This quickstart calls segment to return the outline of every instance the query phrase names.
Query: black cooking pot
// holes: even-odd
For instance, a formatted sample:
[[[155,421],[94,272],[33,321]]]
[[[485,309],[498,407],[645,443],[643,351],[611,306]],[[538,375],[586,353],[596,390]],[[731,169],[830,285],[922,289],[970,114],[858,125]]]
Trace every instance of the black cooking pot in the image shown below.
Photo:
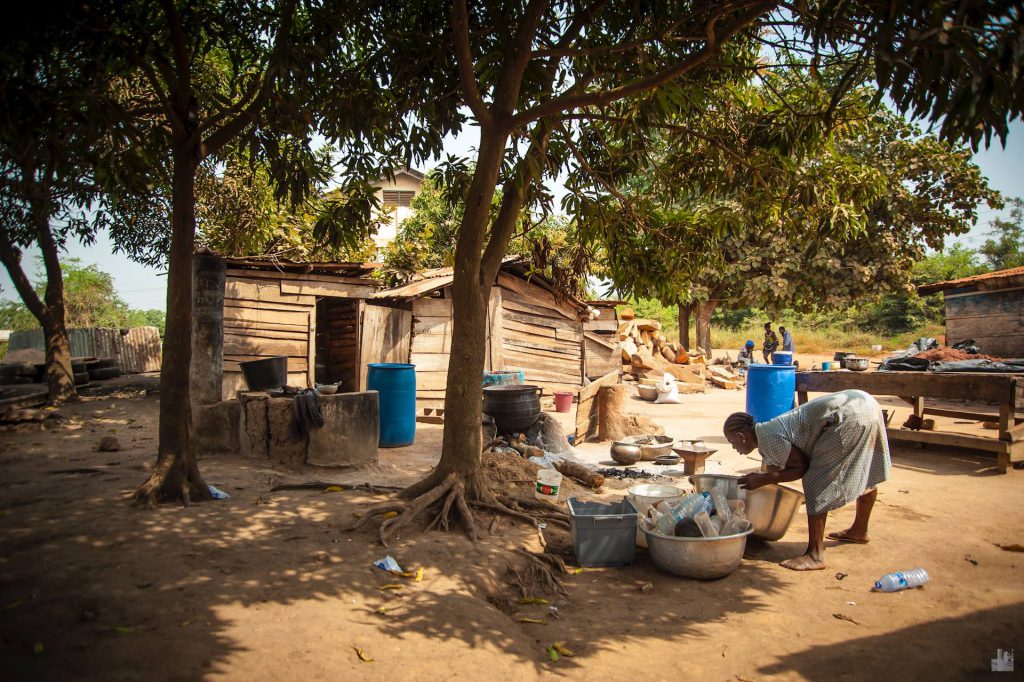
[[[540,400],[541,388],[533,385],[503,385],[485,387],[483,412],[493,418],[499,434],[515,433],[524,431],[534,424],[541,413]]]

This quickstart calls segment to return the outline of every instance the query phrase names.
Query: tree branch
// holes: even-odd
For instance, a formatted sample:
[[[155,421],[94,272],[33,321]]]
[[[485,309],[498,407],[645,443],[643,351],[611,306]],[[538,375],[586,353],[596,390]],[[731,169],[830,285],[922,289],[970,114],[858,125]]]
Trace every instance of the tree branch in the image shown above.
[[[14,285],[25,305],[41,324],[43,319],[47,312],[46,308],[32,286],[21,265],[21,251],[13,244],[4,222],[0,220],[0,262],[3,262]]]
[[[504,122],[515,110],[522,84],[523,75],[532,55],[530,48],[538,26],[548,6],[548,0],[530,0],[516,31],[511,59],[505,63],[494,96],[493,107],[498,109],[497,114]]]
[[[455,51],[459,80],[462,87],[467,104],[481,126],[486,127],[493,124],[493,116],[483,99],[479,90],[474,71],[472,53],[470,48],[468,18],[467,0],[455,0],[453,7],[452,27],[455,44]]]
[[[545,116],[586,106],[602,106],[635,94],[661,86],[689,72],[711,59],[720,49],[723,41],[750,25],[753,21],[776,5],[775,1],[766,0],[752,4],[752,9],[731,22],[719,33],[715,31],[715,25],[728,9],[717,12],[706,24],[707,39],[704,47],[680,62],[649,76],[618,87],[603,91],[570,95],[549,99],[512,117],[509,122],[509,129],[513,130]]]
[[[182,112],[186,111],[191,97],[191,83],[188,54],[186,44],[186,38],[181,23],[181,19],[174,4],[173,0],[161,0],[170,33],[171,45],[174,56],[174,67],[177,82],[174,93],[177,98],[178,110]]]

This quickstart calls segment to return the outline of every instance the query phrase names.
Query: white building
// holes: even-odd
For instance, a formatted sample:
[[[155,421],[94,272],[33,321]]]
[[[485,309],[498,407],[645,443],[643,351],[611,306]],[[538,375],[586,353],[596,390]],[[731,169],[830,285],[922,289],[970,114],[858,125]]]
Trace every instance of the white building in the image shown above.
[[[377,196],[381,204],[387,212],[387,218],[373,238],[377,248],[381,249],[396,237],[399,224],[412,213],[411,203],[413,199],[421,190],[425,174],[410,168],[404,168],[395,171],[393,180],[381,178]]]

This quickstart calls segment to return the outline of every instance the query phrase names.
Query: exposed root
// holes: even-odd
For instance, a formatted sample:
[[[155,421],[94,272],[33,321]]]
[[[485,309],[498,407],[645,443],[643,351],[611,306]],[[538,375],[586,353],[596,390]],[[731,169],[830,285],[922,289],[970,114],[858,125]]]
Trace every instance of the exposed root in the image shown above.
[[[389,537],[395,535],[400,530],[408,525],[425,510],[450,491],[457,483],[461,484],[456,473],[451,473],[441,485],[430,490],[413,500],[404,511],[400,512],[398,516],[386,520],[381,524],[378,534],[379,541],[382,545],[387,546]],[[462,497],[465,493],[459,492],[457,496]]]
[[[402,512],[406,510],[407,504],[400,502],[386,502],[375,506],[363,513],[356,523],[351,526],[350,530],[357,530],[369,524],[370,521],[379,515],[391,512]]]
[[[522,597],[529,597],[541,594],[557,594],[565,596],[566,592],[559,577],[569,573],[563,561],[559,557],[549,554],[539,554],[520,549],[514,552],[526,560],[525,568],[520,569],[510,563],[507,572],[511,580],[518,588]]]

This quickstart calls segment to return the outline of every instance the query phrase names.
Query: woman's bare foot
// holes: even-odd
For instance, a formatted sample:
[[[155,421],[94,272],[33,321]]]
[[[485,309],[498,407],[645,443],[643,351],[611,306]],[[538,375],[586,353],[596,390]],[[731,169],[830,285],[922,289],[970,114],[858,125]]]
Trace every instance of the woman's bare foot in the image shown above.
[[[780,565],[788,569],[798,571],[817,570],[826,568],[826,564],[822,559],[813,557],[809,553],[799,557],[781,562]]]
[[[829,533],[827,537],[838,541],[859,544],[867,544],[871,539],[865,534],[857,534],[851,527],[850,529]]]

